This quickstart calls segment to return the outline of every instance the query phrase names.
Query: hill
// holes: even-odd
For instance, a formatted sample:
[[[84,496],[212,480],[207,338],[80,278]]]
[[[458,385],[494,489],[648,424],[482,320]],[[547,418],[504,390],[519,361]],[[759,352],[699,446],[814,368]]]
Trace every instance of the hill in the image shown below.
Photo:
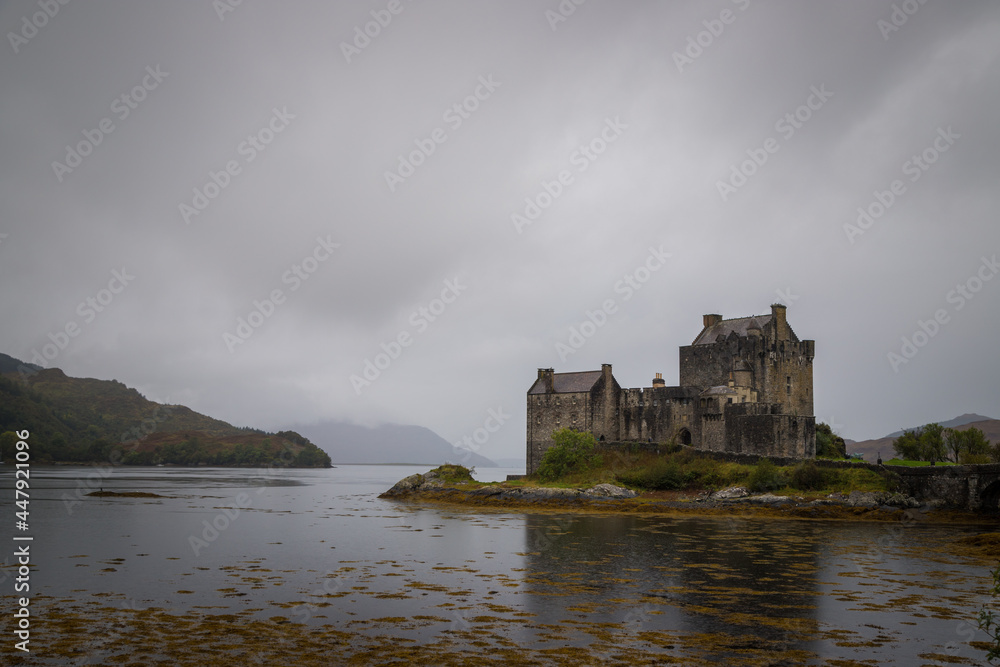
[[[69,377],[58,368],[46,369],[31,368],[35,372],[22,376],[17,370],[24,362],[0,353],[0,433],[26,429],[31,433],[32,459],[41,462],[97,462],[117,461],[140,464],[165,463],[218,465],[249,465],[288,464],[311,467],[329,465],[328,456],[296,432],[269,434],[253,429],[242,429],[179,405],[166,405],[147,400],[137,391],[117,381]],[[175,449],[160,449],[175,444]]]
[[[292,428],[306,436],[329,454],[334,463],[355,464],[376,464],[405,463],[439,465],[445,462],[457,463],[469,467],[497,467],[496,462],[468,450],[458,450],[434,432],[424,427],[412,425],[385,424],[373,428],[336,421],[325,421],[309,425],[297,425]]]
[[[947,421],[938,422],[942,427],[949,428],[954,428],[971,424],[978,422],[997,421],[992,418],[972,413],[967,413]],[[912,431],[921,428],[924,424],[898,431],[889,434],[884,437],[892,438],[896,438],[903,435],[904,430]]]
[[[898,431],[881,438],[847,443],[848,453],[861,453],[866,461],[875,462],[879,451],[884,461],[894,457],[893,441],[904,432]],[[954,428],[959,431],[974,427],[980,429],[992,444],[1000,443],[1000,420],[991,419],[977,415],[966,414],[951,420],[938,423],[947,428]],[[968,421],[969,417],[979,418],[979,421]]]

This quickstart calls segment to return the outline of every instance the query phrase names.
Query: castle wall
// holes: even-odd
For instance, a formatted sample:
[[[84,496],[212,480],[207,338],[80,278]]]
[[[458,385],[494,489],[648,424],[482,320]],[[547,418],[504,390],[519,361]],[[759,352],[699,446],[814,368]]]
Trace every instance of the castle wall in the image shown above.
[[[813,415],[813,360],[815,349],[814,341],[775,340],[769,330],[768,335],[740,337],[733,335],[726,339],[712,344],[684,346],[680,348],[680,385],[706,388],[728,384],[734,357],[746,360],[753,369],[753,381],[758,392],[758,401],[765,403],[779,403],[787,414]]]
[[[733,328],[727,338],[707,344],[679,347],[679,387],[664,387],[659,379],[656,387],[622,389],[613,377],[610,364],[603,365],[600,376],[587,392],[555,393],[552,369],[538,369],[543,394],[528,394],[527,473],[533,474],[550,445],[552,431],[567,427],[593,433],[598,440],[664,443],[676,438],[678,442],[708,451],[811,458],[815,456],[815,424],[813,400],[813,374],[814,340],[798,341],[785,319],[785,307],[775,303],[771,316],[761,329],[750,329],[739,336]],[[698,396],[704,389],[728,385],[732,372],[735,385],[728,395]],[[719,315],[705,315],[705,328],[724,322]],[[734,366],[734,359],[746,362]]]
[[[727,406],[725,413],[727,429],[725,451],[764,456],[807,458],[815,458],[815,418],[811,416],[798,416],[779,413],[781,406],[777,404],[762,404],[758,403]]]
[[[695,405],[692,399],[676,395],[679,388],[652,387],[639,389],[621,389],[621,407],[620,415],[622,440],[664,443],[676,438],[681,441],[680,435],[683,428],[688,430],[692,442],[696,441],[699,424],[695,418]]]
[[[813,415],[813,371],[814,341],[779,341],[758,356],[754,364],[760,390],[759,401],[767,403],[781,403],[783,412],[788,414]]]
[[[527,434],[528,449],[526,459],[526,472],[531,475],[537,468],[545,451],[552,445],[551,434],[556,430],[568,427],[576,428],[582,431],[593,431],[593,411],[589,392],[558,394],[540,394],[528,395]]]

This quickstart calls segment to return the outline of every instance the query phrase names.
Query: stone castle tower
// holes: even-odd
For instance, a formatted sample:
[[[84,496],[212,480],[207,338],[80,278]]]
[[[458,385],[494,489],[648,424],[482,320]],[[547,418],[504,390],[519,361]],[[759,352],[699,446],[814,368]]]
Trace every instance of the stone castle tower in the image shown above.
[[[691,345],[680,347],[679,386],[667,387],[659,373],[648,388],[622,389],[613,376],[610,363],[598,371],[555,373],[553,369],[541,369],[527,396],[527,473],[534,472],[551,443],[552,431],[567,427],[590,432],[603,442],[635,441],[664,443],[671,440],[700,449],[807,458],[815,457],[815,427],[812,365],[816,342],[799,339],[787,322],[785,305],[774,304],[770,314],[726,320],[716,313],[703,316],[703,328]]]

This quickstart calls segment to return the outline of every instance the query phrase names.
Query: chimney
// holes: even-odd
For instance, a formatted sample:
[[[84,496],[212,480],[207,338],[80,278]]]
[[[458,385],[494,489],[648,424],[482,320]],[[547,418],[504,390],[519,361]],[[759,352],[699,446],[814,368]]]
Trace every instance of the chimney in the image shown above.
[[[771,304],[772,317],[775,325],[775,332],[776,340],[788,340],[789,338],[786,317],[786,306],[782,304]]]
[[[601,370],[602,374],[609,387],[612,379],[612,364],[602,364]]]
[[[553,380],[554,368],[538,368],[538,380],[544,381],[546,392],[550,393],[554,391]]]
[[[703,317],[703,326],[707,328],[711,327],[721,322],[723,318],[720,314],[704,314]]]
[[[652,383],[653,388],[661,387],[665,387],[665,381],[662,377],[662,373],[656,373]]]

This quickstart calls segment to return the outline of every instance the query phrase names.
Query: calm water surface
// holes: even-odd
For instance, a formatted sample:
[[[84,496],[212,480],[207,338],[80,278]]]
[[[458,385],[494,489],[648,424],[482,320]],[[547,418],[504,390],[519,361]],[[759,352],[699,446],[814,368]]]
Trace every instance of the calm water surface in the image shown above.
[[[989,564],[968,559],[950,547],[957,538],[992,527],[622,515],[495,512],[410,505],[376,498],[403,476],[428,470],[428,466],[343,466],[328,470],[257,470],[118,467],[104,478],[87,467],[32,467],[30,523],[31,546],[32,654],[25,660],[5,638],[0,660],[31,664],[103,664],[125,650],[141,665],[143,651],[169,657],[170,649],[114,628],[117,617],[154,612],[176,617],[235,615],[294,632],[330,630],[415,646],[444,641],[486,661],[491,651],[521,649],[526,664],[558,664],[562,650],[584,649],[590,665],[656,654],[683,664],[982,664],[983,651],[968,642],[987,639],[974,626],[989,583]],[[13,472],[5,465],[0,475],[0,519],[8,536],[14,535]],[[0,556],[5,609],[13,610],[12,547]],[[106,490],[151,492],[165,498],[89,498],[88,479]],[[483,469],[478,479],[500,479],[513,470]]]

